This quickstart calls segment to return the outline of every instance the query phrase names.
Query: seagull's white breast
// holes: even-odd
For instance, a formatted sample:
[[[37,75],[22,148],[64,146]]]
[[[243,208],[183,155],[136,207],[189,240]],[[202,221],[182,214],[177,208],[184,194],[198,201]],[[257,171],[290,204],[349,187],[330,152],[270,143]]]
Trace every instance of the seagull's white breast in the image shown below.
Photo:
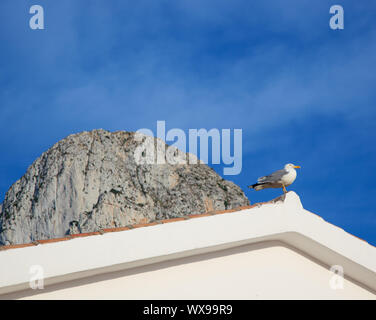
[[[287,174],[282,177],[282,179],[281,179],[284,185],[287,186],[291,184],[295,181],[297,174],[296,170],[294,169],[290,169]]]

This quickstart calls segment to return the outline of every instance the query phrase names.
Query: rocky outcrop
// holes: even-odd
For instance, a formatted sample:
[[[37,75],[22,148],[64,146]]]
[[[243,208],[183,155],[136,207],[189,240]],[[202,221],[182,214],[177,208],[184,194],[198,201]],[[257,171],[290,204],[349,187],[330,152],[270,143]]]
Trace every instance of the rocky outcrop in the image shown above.
[[[95,130],[69,136],[56,144],[33,163],[28,169],[25,175],[10,188],[0,209],[0,245],[17,244],[58,237],[68,234],[97,231],[101,229],[149,222],[155,220],[202,213],[207,211],[228,209],[250,204],[240,188],[231,182],[224,180],[205,164],[138,164],[135,157],[135,151],[143,141],[136,138],[135,133],[121,131],[112,133],[104,130]],[[177,155],[185,158],[186,154],[176,149]],[[161,145],[156,139],[152,138],[155,143]]]

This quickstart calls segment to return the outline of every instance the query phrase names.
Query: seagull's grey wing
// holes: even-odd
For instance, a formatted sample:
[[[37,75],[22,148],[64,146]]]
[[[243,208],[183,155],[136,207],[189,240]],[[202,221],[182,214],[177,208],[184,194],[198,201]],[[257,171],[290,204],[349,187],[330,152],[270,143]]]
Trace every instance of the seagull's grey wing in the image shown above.
[[[276,171],[271,174],[270,175],[258,178],[258,183],[275,183],[281,180],[281,178],[288,172],[284,169]]]

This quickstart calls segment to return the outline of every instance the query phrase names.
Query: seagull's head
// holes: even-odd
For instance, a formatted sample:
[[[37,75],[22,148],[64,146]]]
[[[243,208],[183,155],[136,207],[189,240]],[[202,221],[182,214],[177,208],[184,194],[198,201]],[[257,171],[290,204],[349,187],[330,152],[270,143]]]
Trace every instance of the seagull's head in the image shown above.
[[[301,168],[300,166],[289,163],[290,164],[286,164],[284,168],[286,171],[293,170],[291,169]]]

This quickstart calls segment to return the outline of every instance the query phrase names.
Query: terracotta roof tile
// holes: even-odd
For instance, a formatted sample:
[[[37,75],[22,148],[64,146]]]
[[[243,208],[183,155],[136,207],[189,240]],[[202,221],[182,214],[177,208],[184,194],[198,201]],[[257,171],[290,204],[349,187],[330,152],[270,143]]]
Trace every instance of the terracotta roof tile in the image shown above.
[[[22,244],[10,245],[0,246],[0,251],[3,250],[13,249],[20,248],[35,246],[38,245],[34,242],[30,243]]]
[[[132,228],[138,228],[151,226],[159,224],[156,222],[150,222],[148,223],[143,223],[132,225]]]
[[[215,211],[212,213],[216,215],[219,214],[230,213],[242,210],[240,209],[241,210],[235,209],[226,209],[228,210],[223,210]]]
[[[174,222],[179,221],[183,221],[187,219],[183,217],[178,217],[176,218],[167,219],[161,220],[161,222],[162,224]]]
[[[236,211],[240,210],[244,210],[249,209],[255,207],[255,203],[254,205],[242,206],[237,208]]]
[[[73,238],[84,237],[96,235],[98,235],[102,234],[98,231],[96,232],[82,233],[76,234],[72,234],[69,236]]]
[[[117,232],[121,231],[130,230],[130,228],[126,227],[117,227],[113,228],[106,228],[102,229],[101,228],[102,232],[106,233],[111,232]]]
[[[209,213],[204,213],[202,214],[194,214],[186,216],[189,218],[197,218],[210,216],[213,214]]]
[[[70,236],[66,236],[68,237],[58,238],[48,239],[40,240],[36,241],[38,242],[38,244],[54,243],[52,242],[66,241],[72,239],[72,237]]]

